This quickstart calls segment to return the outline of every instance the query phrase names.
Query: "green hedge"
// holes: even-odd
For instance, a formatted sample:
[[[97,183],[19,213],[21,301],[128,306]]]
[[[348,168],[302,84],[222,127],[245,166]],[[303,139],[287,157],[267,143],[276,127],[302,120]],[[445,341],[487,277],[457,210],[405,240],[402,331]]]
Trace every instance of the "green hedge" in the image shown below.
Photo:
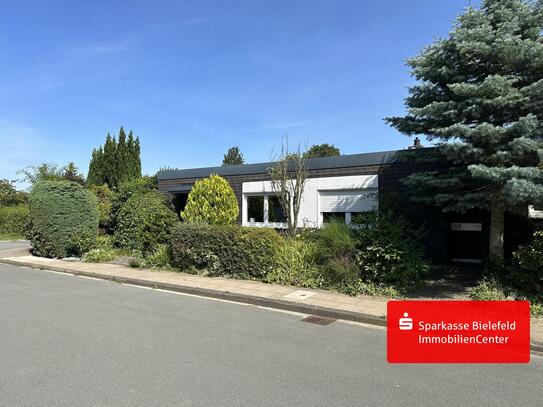
[[[116,246],[127,249],[140,251],[144,253],[152,252],[157,246],[168,242],[170,238],[170,232],[173,225],[178,222],[178,218],[174,211],[167,206],[167,198],[162,194],[154,191],[134,193],[121,208],[117,216],[114,237],[114,242]]]
[[[28,220],[29,213],[29,209],[27,205],[17,205],[19,206],[0,207],[0,233],[7,233],[23,235],[25,234],[26,227]]]
[[[273,229],[245,228],[235,225],[223,226],[215,225],[183,223],[176,226],[172,232],[172,257],[174,265],[184,270],[193,269],[207,272],[212,275],[227,275],[248,278],[260,278],[264,277],[278,266],[280,250],[283,243],[282,237]]]
[[[30,228],[27,234],[31,241],[34,253],[40,256],[60,258],[70,256],[80,256],[94,246],[98,234],[99,212],[97,199],[93,193],[76,183],[68,181],[41,181],[34,185],[29,196],[30,220]]]

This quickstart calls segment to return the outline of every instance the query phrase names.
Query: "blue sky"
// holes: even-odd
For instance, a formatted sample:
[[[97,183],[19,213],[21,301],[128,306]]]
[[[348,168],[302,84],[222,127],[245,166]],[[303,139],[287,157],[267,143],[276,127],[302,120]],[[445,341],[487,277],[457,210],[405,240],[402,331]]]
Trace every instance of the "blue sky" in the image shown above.
[[[16,169],[42,162],[65,163],[72,160],[86,173],[92,148],[102,144],[107,130],[115,134],[121,125],[141,137],[143,172],[153,173],[161,166],[189,167],[219,165],[228,146],[239,145],[248,162],[268,161],[284,135],[288,131],[291,144],[334,143],[345,153],[385,150],[407,147],[412,141],[384,124],[385,116],[402,114],[406,88],[413,82],[403,62],[437,37],[447,35],[455,16],[467,6],[468,0],[322,1],[109,1],[20,1],[3,3],[0,22],[0,178],[14,179]]]

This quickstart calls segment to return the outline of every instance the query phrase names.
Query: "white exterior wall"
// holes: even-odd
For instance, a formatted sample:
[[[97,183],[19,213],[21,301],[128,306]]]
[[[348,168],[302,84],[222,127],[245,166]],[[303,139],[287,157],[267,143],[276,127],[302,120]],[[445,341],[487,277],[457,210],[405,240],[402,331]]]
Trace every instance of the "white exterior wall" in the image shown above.
[[[298,219],[298,226],[320,227],[322,223],[322,217],[319,210],[320,206],[320,191],[337,191],[360,190],[367,190],[364,192],[377,192],[378,184],[378,174],[373,175],[344,176],[334,177],[310,178],[306,181]],[[270,194],[274,194],[271,181],[254,181],[252,182],[243,182],[242,187],[242,225],[247,226],[253,226],[247,219],[247,195]],[[377,197],[375,197],[375,206],[377,203]],[[282,225],[267,225],[277,227]]]

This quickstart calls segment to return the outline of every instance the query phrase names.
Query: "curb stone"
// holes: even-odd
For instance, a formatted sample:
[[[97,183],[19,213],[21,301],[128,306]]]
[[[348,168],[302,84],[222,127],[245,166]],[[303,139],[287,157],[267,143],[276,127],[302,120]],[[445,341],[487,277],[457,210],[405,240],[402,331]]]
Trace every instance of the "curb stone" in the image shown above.
[[[235,302],[308,314],[329,318],[351,321],[384,327],[386,327],[386,317],[344,310],[330,308],[278,299],[271,299],[252,295],[235,293],[183,285],[156,282],[125,277],[107,275],[98,273],[73,270],[54,266],[38,265],[34,263],[24,262],[20,262],[4,259],[0,259],[0,263],[40,270],[49,270],[77,276],[91,277],[120,284],[128,284],[151,288],[226,300]],[[543,342],[531,341],[530,346],[531,353],[543,356]]]

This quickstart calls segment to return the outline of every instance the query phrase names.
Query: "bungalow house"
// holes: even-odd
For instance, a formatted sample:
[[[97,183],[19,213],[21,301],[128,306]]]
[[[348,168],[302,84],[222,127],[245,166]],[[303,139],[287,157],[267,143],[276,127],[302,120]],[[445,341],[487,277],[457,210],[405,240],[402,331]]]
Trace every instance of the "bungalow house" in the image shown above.
[[[376,209],[384,197],[392,197],[403,214],[415,225],[423,225],[427,232],[425,240],[427,255],[435,261],[442,263],[448,262],[478,264],[487,255],[489,216],[485,211],[472,211],[464,214],[442,213],[439,208],[415,203],[410,200],[407,188],[400,180],[418,169],[399,158],[401,150],[345,155],[336,157],[314,158],[308,160],[308,178],[304,191],[299,217],[299,227],[319,227],[333,219],[339,219],[349,224],[354,215]],[[285,228],[285,218],[273,189],[268,172],[273,162],[251,164],[162,171],[158,173],[158,187],[160,191],[171,194],[178,212],[184,209],[189,192],[196,181],[212,174],[218,174],[229,182],[237,198],[240,211],[238,221],[242,226]]]

